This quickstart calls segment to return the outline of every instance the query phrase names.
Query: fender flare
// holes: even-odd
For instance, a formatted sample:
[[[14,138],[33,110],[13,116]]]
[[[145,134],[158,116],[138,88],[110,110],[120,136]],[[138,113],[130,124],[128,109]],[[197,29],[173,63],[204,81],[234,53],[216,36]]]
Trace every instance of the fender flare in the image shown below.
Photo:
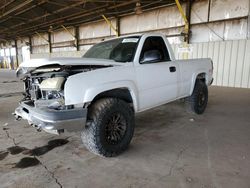
[[[139,106],[138,101],[138,92],[134,83],[130,81],[117,81],[119,82],[105,83],[104,83],[100,85],[96,85],[85,90],[83,100],[83,104],[91,102],[98,94],[111,90],[116,89],[128,89],[132,98],[133,102],[133,105],[135,112],[138,111]]]
[[[207,85],[207,75],[206,70],[200,70],[198,71],[194,73],[193,72],[191,83],[191,88],[189,94],[192,95],[195,85],[197,77],[199,74],[205,74],[206,76],[205,78],[206,82]]]

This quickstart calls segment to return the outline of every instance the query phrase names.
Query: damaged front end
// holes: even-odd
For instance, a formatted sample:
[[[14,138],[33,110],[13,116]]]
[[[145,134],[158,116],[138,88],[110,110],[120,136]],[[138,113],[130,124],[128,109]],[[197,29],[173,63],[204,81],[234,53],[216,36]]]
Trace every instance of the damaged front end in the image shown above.
[[[23,78],[24,84],[24,91],[25,89],[24,98],[20,102],[19,107],[17,107],[14,113],[17,120],[23,119],[27,120],[29,124],[37,128],[38,131],[43,130],[50,133],[57,134],[61,133],[65,130],[70,131],[78,131],[83,129],[86,122],[87,113],[87,109],[82,106],[70,105],[65,105],[64,92],[64,85],[68,77],[78,73],[90,71],[94,69],[101,68],[96,66],[69,66],[52,65],[48,66],[43,66],[38,68],[25,70],[23,69],[19,69],[16,74],[20,76],[20,70],[21,70]]]

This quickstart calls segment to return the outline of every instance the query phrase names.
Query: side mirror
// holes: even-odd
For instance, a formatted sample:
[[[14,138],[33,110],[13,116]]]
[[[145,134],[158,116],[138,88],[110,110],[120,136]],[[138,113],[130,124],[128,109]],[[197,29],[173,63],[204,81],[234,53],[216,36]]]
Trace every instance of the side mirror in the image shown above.
[[[162,57],[161,53],[157,50],[151,50],[144,52],[144,54],[142,60],[139,62],[144,63],[151,63],[159,61],[163,58]]]

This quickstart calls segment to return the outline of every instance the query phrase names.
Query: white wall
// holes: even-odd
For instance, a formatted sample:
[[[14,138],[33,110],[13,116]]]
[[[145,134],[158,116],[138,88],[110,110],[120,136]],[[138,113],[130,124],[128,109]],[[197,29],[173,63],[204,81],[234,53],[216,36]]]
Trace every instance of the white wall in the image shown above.
[[[246,88],[250,88],[250,40],[232,40],[228,41],[216,41],[212,42],[198,43],[190,44],[189,47],[190,50],[187,56],[183,53],[181,53],[179,49],[182,45],[172,45],[175,52],[175,56],[179,59],[194,58],[210,58],[213,60],[214,70],[214,81],[213,85],[222,86],[237,87]]]
[[[249,13],[249,0],[211,0],[210,11],[209,10],[209,0],[197,0],[192,4],[191,19],[191,36],[190,43],[200,42],[232,40],[246,39],[249,28],[250,28],[247,17]],[[150,32],[159,32],[168,35],[180,34],[183,30],[184,22],[176,6],[172,5],[167,7],[160,8],[150,11],[146,11],[139,15],[130,15],[121,17],[120,22],[120,33],[123,35],[134,33]],[[83,24],[79,28],[80,50],[86,50],[85,44],[87,45],[99,42],[104,39],[115,37],[115,34],[104,20],[101,20],[96,22]],[[76,50],[74,38],[68,32],[63,29],[52,32],[52,37],[52,47],[61,47],[59,48],[53,48],[52,51],[60,55],[60,52],[72,51],[73,56]],[[47,40],[49,35],[45,34],[41,34],[43,38],[36,34],[32,37],[33,53],[48,53],[49,51]],[[176,44],[181,43],[184,37],[173,37],[169,42]],[[116,19],[111,19],[112,24],[116,27]],[[75,34],[74,28],[68,28],[71,33]],[[184,11],[185,9],[185,4],[182,4]]]

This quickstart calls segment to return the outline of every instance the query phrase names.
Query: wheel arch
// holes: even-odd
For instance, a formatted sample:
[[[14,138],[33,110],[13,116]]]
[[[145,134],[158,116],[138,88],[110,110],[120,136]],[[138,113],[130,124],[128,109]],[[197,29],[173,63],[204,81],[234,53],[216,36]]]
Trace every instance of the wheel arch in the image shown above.
[[[132,104],[134,112],[138,111],[138,98],[137,100],[138,95],[134,85],[131,86],[112,87],[97,87],[90,89],[88,89],[85,93],[84,100],[84,104],[87,105],[93,104],[96,101],[101,98],[117,98],[123,100],[128,103]]]
[[[191,86],[190,95],[191,95],[194,89],[196,81],[199,80],[200,80],[206,84],[207,85],[208,85],[208,81],[207,74],[205,71],[200,71],[200,72],[193,74],[192,79]]]
[[[115,98],[123,100],[128,103],[133,104],[133,98],[131,94],[131,93],[128,88],[114,88],[116,89],[112,89],[104,91],[96,95],[93,99],[91,103],[93,103],[98,100],[102,98]],[[134,104],[133,107],[134,109]]]

